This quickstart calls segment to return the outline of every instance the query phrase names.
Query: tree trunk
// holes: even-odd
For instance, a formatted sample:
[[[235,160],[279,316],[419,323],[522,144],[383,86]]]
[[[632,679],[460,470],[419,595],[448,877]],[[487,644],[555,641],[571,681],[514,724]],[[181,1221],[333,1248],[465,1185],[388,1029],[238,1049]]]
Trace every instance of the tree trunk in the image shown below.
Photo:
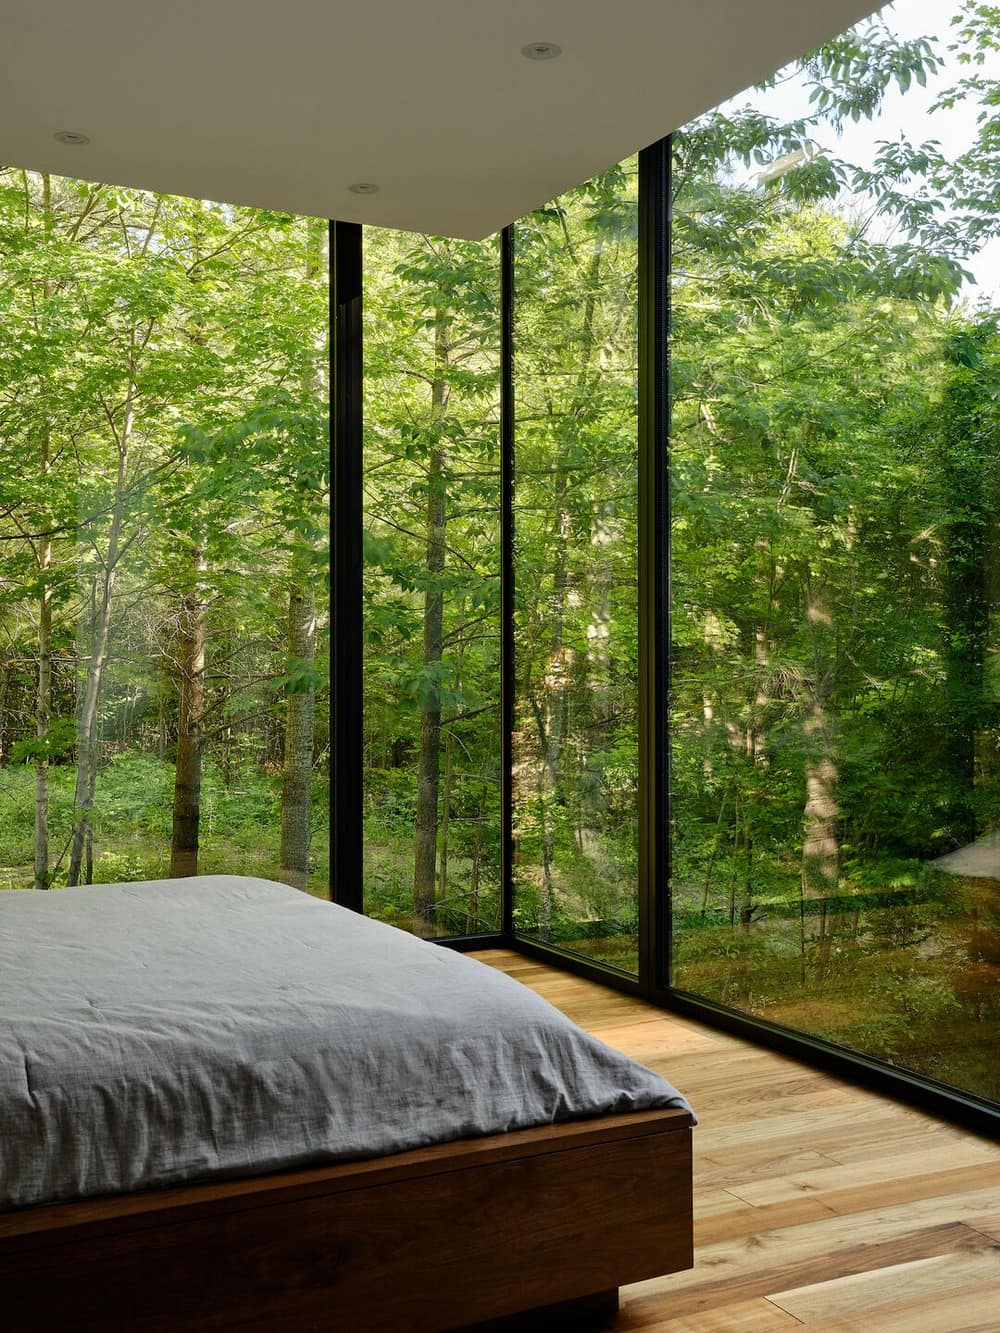
[[[169,672],[165,660],[158,675],[157,708],[157,730],[156,751],[159,761],[165,761],[168,743],[168,698],[170,686]]]
[[[441,803],[440,836],[441,846],[440,850],[438,880],[438,901],[445,902],[448,889],[448,842],[450,826],[453,770],[453,729],[449,727],[446,735],[444,769],[444,786]]]
[[[192,591],[184,594],[181,599],[178,627],[178,655],[180,668],[178,721],[170,877],[196,876],[198,869],[202,751],[202,722],[204,707],[205,648],[206,642],[205,609],[200,583]],[[194,556],[196,572],[201,575],[206,568],[203,554],[197,551]]]
[[[487,787],[483,782],[478,807],[469,896],[466,917],[466,933],[473,934],[478,928],[481,868],[482,836],[486,815]]]
[[[554,537],[555,561],[553,585],[553,616],[548,689],[549,703],[545,767],[548,777],[546,796],[546,817],[543,835],[543,889],[540,907],[540,937],[547,942],[550,938],[554,903],[554,883],[552,871],[555,854],[555,814],[561,798],[562,779],[561,762],[568,721],[568,657],[564,642],[564,622],[569,588],[567,549],[570,536],[570,516],[567,506],[567,482],[565,470],[560,459],[556,469],[555,492],[557,511]]]
[[[53,589],[48,577],[52,563],[52,540],[46,537],[40,540],[38,555],[38,564],[43,579],[39,607],[37,688],[36,699],[36,736],[42,743],[47,737],[51,720],[52,692],[52,607]],[[35,766],[34,835],[34,888],[49,889],[48,844],[48,758],[43,753],[37,757]],[[45,473],[51,470],[47,440],[44,446]]]
[[[231,721],[227,715],[222,733],[222,743],[220,760],[222,781],[227,790],[231,789],[233,774],[233,761],[234,731]]]
[[[804,834],[800,882],[803,915],[806,900],[820,899],[819,970],[821,976],[829,958],[834,923],[828,920],[828,900],[837,895],[840,866],[837,791],[839,775],[832,723],[827,714],[826,703],[833,690],[836,677],[836,665],[825,661],[822,647],[823,631],[828,635],[833,629],[832,620],[823,603],[822,591],[816,586],[807,561],[803,566],[803,587],[806,618],[812,645],[813,665],[813,684],[803,729],[805,756],[805,784]]]
[[[449,835],[450,831],[454,764],[454,725],[447,727],[445,743],[444,776],[444,786],[441,802],[440,835],[440,861],[438,879],[438,899],[442,902],[446,900],[448,888]],[[461,690],[465,645],[460,641],[456,654],[455,671],[455,687],[456,693]],[[464,599],[459,602],[457,610],[458,619],[462,621],[465,609]]]
[[[540,683],[545,699],[544,709],[533,699],[533,707],[541,751],[537,784],[541,827],[542,861],[538,922],[539,937],[545,942],[551,938],[555,899],[555,844],[556,816],[563,799],[562,759],[569,728],[569,678],[570,656],[564,644],[565,620],[569,596],[568,549],[572,530],[567,469],[560,445],[552,466],[553,526],[551,538],[554,560],[550,615],[552,628],[546,674]],[[583,286],[587,293],[582,309],[581,334],[582,358],[568,412],[571,419],[586,410],[592,400],[593,386],[590,378],[597,349],[594,328],[604,241],[598,235],[587,262]],[[559,424],[553,425],[553,439],[560,440]]]
[[[40,576],[36,705],[36,737],[41,742],[46,741],[51,721],[52,695],[52,632],[53,590],[52,580],[53,542],[51,537],[43,535],[38,540],[36,558]],[[48,757],[39,753],[35,765],[34,831],[34,888],[49,889],[48,814],[49,799],[48,780]],[[54,225],[50,175],[44,174],[42,178],[43,192],[43,222],[45,238],[49,239]],[[51,442],[47,425],[42,434],[40,449],[41,472],[46,480],[50,477],[52,467]],[[47,304],[52,294],[51,285],[47,279],[43,286],[43,297]]]
[[[282,802],[280,869],[279,878],[291,886],[304,890],[308,887],[315,702],[315,687],[311,680],[307,689],[288,693],[286,709]],[[311,673],[315,662],[317,622],[314,601],[308,582],[308,572],[297,568],[289,599],[288,632],[288,658]]]
[[[832,939],[832,922],[828,921],[827,900],[837,894],[839,877],[838,809],[836,791],[839,775],[830,727],[821,699],[815,699],[804,727],[808,748],[805,772],[806,792],[801,878],[803,900],[821,898],[820,950],[819,959],[821,972],[828,961]]]
[[[91,817],[96,787],[96,761],[95,726],[108,649],[114,591],[121,548],[121,512],[127,480],[128,452],[133,424],[132,408],[129,403],[119,438],[115,505],[113,510],[100,585],[99,601],[90,618],[90,656],[84,693],[78,712],[74,806],[76,820],[73,831],[68,879],[69,886],[78,885],[85,852],[92,873],[92,838]],[[87,883],[91,882],[91,873],[87,872]]]
[[[13,669],[13,662],[8,659],[0,663],[0,769],[5,765],[8,747],[8,702],[10,690],[11,673]]]
[[[444,451],[439,441],[439,425],[447,409],[448,385],[439,373],[448,365],[447,322],[443,311],[437,311],[435,327],[435,365],[437,373],[432,385],[431,446],[429,457],[426,511],[426,566],[427,586],[424,597],[423,638],[423,662],[426,683],[424,702],[422,707],[415,830],[413,896],[414,932],[423,935],[432,933],[435,902],[440,771],[441,711],[440,667],[443,651],[443,621],[444,597],[440,579],[445,567],[447,506]]]
[[[311,806],[316,690],[311,677],[315,665],[317,630],[316,608],[308,562],[299,553],[293,556],[289,600],[287,655],[290,662],[301,665],[310,675],[307,689],[286,693],[283,769],[280,879],[302,891],[308,888],[311,829]],[[323,240],[327,228],[321,223],[309,222],[306,233],[305,276],[308,281],[316,278],[323,269]],[[310,371],[304,378],[303,388],[318,395],[322,389],[317,372]],[[321,351],[325,331],[316,350]]]
[[[807,727],[818,741],[818,751],[811,756],[806,765],[805,837],[803,847],[802,878],[807,897],[835,896],[839,877],[839,846],[836,823],[838,815],[836,792],[838,771],[821,707],[817,706]]]
[[[982,443],[980,392],[976,381],[960,376],[946,390],[946,440],[945,475],[951,512],[944,528],[944,635],[946,670],[945,763],[951,835],[958,846],[973,841],[978,833],[974,796],[977,738],[986,718],[984,685],[990,620],[987,580],[988,533],[996,518],[986,501],[984,481],[988,470]]]

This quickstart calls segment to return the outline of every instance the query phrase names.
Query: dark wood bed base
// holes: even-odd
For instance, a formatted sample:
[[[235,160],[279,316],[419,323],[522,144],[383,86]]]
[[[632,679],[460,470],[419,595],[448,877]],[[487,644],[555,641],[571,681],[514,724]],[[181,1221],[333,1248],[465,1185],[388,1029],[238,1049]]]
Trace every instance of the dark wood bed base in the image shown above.
[[[151,1333],[227,1330],[425,1333],[500,1320],[531,1310],[525,1326],[581,1329],[617,1305],[617,1286],[689,1267],[692,1262],[690,1115],[668,1110],[598,1118],[459,1142],[333,1167],[0,1213],[0,1321],[5,1333],[101,1333],[112,1330]]]

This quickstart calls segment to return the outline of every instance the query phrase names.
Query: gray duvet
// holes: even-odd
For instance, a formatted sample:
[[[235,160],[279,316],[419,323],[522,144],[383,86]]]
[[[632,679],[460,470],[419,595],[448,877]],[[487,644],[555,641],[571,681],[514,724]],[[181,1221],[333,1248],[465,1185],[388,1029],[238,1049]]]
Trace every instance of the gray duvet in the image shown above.
[[[453,1139],[537,1125],[578,1116],[687,1104],[667,1082],[582,1032],[533,992],[488,966],[276,883],[233,876],[205,876],[193,879],[0,894],[0,1209],[378,1155]]]

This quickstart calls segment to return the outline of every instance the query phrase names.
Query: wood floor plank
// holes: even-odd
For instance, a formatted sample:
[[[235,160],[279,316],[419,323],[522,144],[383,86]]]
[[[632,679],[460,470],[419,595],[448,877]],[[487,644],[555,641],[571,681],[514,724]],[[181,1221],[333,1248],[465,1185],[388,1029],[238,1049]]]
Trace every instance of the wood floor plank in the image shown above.
[[[734,1217],[742,1216],[748,1219],[757,1214],[757,1210],[751,1205],[737,1198],[726,1189],[701,1189],[695,1191],[694,1206],[696,1229],[700,1219],[724,1215]]]
[[[851,1091],[833,1087],[810,1090],[782,1084],[777,1079],[773,1084],[757,1090],[752,1094],[745,1092],[733,1096],[726,1106],[716,1111],[706,1125],[714,1150],[720,1141],[732,1142],[733,1136],[723,1132],[732,1128],[738,1137],[745,1134],[747,1123],[768,1116],[774,1107],[780,1105],[783,1115],[817,1115],[823,1111],[844,1111],[843,1121],[854,1126],[860,1116],[871,1113],[860,1107]],[[681,1081],[673,1062],[665,1061],[658,1072],[669,1073],[671,1082]],[[704,1099],[706,1089],[695,1083],[695,1094]],[[646,1060],[655,1067],[659,1062]]]
[[[929,1152],[944,1145],[973,1141],[981,1142],[981,1138],[950,1125],[936,1123],[932,1120],[922,1124],[899,1120],[894,1123],[890,1117],[888,1124],[868,1125],[861,1126],[856,1133],[844,1137],[842,1142],[829,1145],[828,1154],[845,1165],[925,1151]]]
[[[957,1289],[1000,1283],[1000,1247],[972,1251],[962,1251],[882,1268],[784,1292],[770,1293],[768,1300],[806,1324],[831,1317],[867,1313],[874,1319],[880,1307],[943,1299],[950,1293],[955,1298]]]
[[[968,1225],[972,1226],[983,1234],[992,1239],[1000,1241],[1000,1213],[992,1214],[971,1214],[967,1220]]]
[[[664,1025],[661,1021],[640,1014],[626,1020],[613,1023],[588,1023],[588,1030],[605,1042],[627,1053],[631,1058],[649,1063],[658,1060],[675,1060],[688,1051],[702,1053],[716,1049],[715,1043],[703,1033],[677,1027]]]
[[[720,1206],[699,1212],[696,1193],[696,1239],[701,1245],[749,1235],[755,1232],[782,1229],[833,1215],[845,1216],[891,1205],[950,1196],[957,1197],[960,1190],[1000,1183],[1000,1165],[981,1164],[954,1170],[881,1182],[877,1189],[862,1186],[841,1190],[829,1190],[785,1198],[773,1203],[752,1207],[751,1211],[726,1210]],[[962,1221],[991,1236],[1000,1232],[1000,1227],[992,1227],[1000,1218],[978,1214],[962,1216]],[[721,1191],[738,1199],[737,1186]],[[712,1192],[718,1200],[718,1189]]]
[[[828,1212],[820,1220],[757,1231],[735,1242],[726,1240],[702,1242],[701,1260],[719,1272],[727,1267],[736,1273],[746,1266],[754,1266],[770,1253],[777,1253],[783,1262],[811,1258],[819,1245],[830,1261],[837,1251],[867,1244],[884,1244],[893,1238],[962,1222],[978,1215],[988,1215],[1000,1201],[1000,1184],[941,1198],[920,1199],[890,1206],[874,1206],[868,1211],[841,1215]],[[693,1279],[690,1273],[677,1275],[674,1281],[680,1284]],[[707,1219],[704,1225],[705,1235],[711,1235],[712,1219]],[[980,1233],[982,1240],[989,1243],[990,1238]]]
[[[618,1321],[614,1325],[616,1333],[700,1333],[786,1333],[802,1327],[801,1321],[776,1307],[764,1297],[751,1301],[728,1303],[714,1310],[691,1315],[661,1318],[655,1316],[652,1323],[640,1316],[638,1322],[629,1322],[630,1316],[628,1304],[624,1305]]]
[[[713,1309],[723,1302],[746,1301],[798,1286],[805,1286],[936,1255],[992,1246],[989,1239],[958,1222],[900,1232],[879,1242],[837,1247],[831,1254],[824,1251],[824,1236],[816,1234],[812,1253],[784,1260],[779,1234],[759,1252],[752,1246],[743,1255],[715,1256],[696,1253],[696,1267],[691,1273],[658,1279],[639,1285],[643,1290],[627,1288],[638,1309],[660,1307],[676,1316]]]
[[[715,1182],[732,1189],[738,1184],[740,1172],[748,1162],[758,1164],[767,1157],[766,1147],[776,1162],[782,1157],[817,1152],[844,1165],[852,1165],[884,1158],[933,1152],[951,1140],[943,1139],[923,1128],[915,1131],[889,1117],[868,1117],[863,1125],[845,1120],[839,1127],[829,1123],[824,1117],[804,1113],[797,1128],[787,1124],[784,1136],[756,1135],[757,1120],[752,1133],[748,1130],[742,1143],[737,1136],[721,1141],[711,1131],[710,1114],[706,1114],[703,1101],[697,1107],[706,1133],[698,1142],[698,1148],[718,1167],[730,1167]],[[816,1131],[810,1134],[810,1121]]]
[[[780,1141],[785,1145],[812,1147],[823,1141],[823,1150],[836,1157],[831,1144],[874,1143],[890,1129],[908,1136],[917,1136],[932,1145],[938,1142],[936,1124],[921,1113],[902,1113],[891,1104],[865,1109],[863,1119],[859,1120],[859,1105],[855,1103],[833,1107],[822,1107],[814,1111],[784,1110],[779,1104],[770,1116],[758,1118],[753,1125],[754,1142]],[[717,1124],[709,1114],[704,1116],[705,1151],[715,1156],[722,1150],[742,1145],[748,1137],[747,1121]]]
[[[837,1164],[833,1158],[814,1149],[782,1151],[781,1145],[767,1144],[764,1148],[756,1147],[751,1142],[743,1149],[711,1155],[707,1153],[698,1152],[695,1161],[695,1183],[704,1187],[718,1186],[735,1192],[749,1181],[781,1178],[797,1172],[809,1172]]]
[[[834,1213],[818,1198],[802,1198],[760,1208],[717,1210],[713,1212],[700,1212],[698,1205],[699,1191],[695,1192],[695,1244],[699,1251],[705,1246],[731,1241],[748,1241],[760,1234],[808,1224],[817,1224],[830,1218]]]
[[[881,1183],[878,1188],[860,1187],[811,1193],[757,1206],[750,1212],[731,1213],[723,1219],[716,1216],[723,1211],[718,1208],[711,1223],[705,1220],[696,1233],[700,1244],[722,1241],[758,1230],[769,1231],[832,1215],[846,1216],[870,1212],[873,1208],[937,1198],[958,1197],[959,1192],[974,1186],[1000,1183],[1000,1166],[981,1165],[923,1176],[910,1176]],[[725,1189],[737,1199],[739,1185]],[[971,1214],[960,1219],[973,1225]]]
[[[967,1143],[948,1144],[922,1152],[863,1161],[845,1165],[829,1159],[826,1165],[815,1170],[762,1178],[758,1176],[726,1186],[734,1195],[757,1207],[789,1200],[797,1197],[884,1186],[901,1179],[916,1182],[918,1192],[934,1185],[927,1178],[932,1176],[942,1181],[950,1179],[957,1189],[962,1187],[956,1172],[966,1167],[1000,1168],[1000,1148],[986,1142],[971,1141]],[[975,1184],[975,1175],[968,1178]]]
[[[866,1089],[857,1088],[793,1060],[514,954],[493,950],[481,957],[529,985],[595,1035],[664,1074],[687,1093],[701,1118],[695,1136],[696,1268],[622,1290],[622,1311],[614,1328],[621,1333],[779,1333],[797,1327],[844,1333],[1000,1333],[1000,1151],[996,1144]]]
[[[922,1297],[850,1316],[836,1317],[805,1325],[812,1333],[997,1333],[1000,1328],[1000,1283],[990,1283],[942,1293],[934,1298]]]
[[[920,1176],[905,1175],[897,1179],[881,1181],[877,1186],[862,1186],[827,1192],[818,1197],[837,1213],[846,1214],[876,1207],[908,1202],[959,1197],[962,1192],[1000,1184],[1000,1160]]]

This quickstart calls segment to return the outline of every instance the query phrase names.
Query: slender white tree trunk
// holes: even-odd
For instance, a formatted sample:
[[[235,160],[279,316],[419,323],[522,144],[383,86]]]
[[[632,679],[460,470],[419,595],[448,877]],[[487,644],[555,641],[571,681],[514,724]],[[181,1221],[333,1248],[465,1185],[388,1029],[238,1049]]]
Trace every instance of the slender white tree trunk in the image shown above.
[[[315,687],[311,682],[307,690],[289,693],[286,708],[280,862],[280,880],[304,891],[308,887],[311,831],[311,802],[315,701]],[[308,572],[300,569],[290,592],[288,623],[288,657],[311,672],[315,662],[317,624],[314,599],[308,584]]]

